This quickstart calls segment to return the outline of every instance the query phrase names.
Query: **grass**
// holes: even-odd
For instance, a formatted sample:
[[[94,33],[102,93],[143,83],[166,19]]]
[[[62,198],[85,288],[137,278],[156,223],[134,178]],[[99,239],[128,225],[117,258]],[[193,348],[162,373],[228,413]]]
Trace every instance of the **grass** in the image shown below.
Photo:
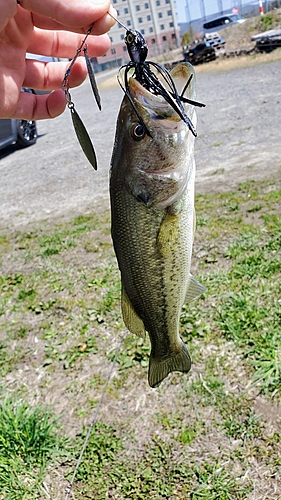
[[[152,498],[172,498],[176,491],[180,492],[176,498],[187,498],[230,499],[242,499],[249,490],[247,486],[239,486],[229,473],[221,470],[216,462],[210,465],[207,461],[199,467],[191,460],[189,464],[183,462],[177,463],[172,456],[172,447],[156,435],[152,437],[151,442],[144,451],[142,461],[135,462],[130,465],[124,457],[124,447],[114,428],[109,428],[99,424],[91,438],[88,449],[85,454],[77,479],[81,481],[79,487],[81,498],[87,498],[104,499],[108,493],[113,497],[146,499],[148,495]],[[92,471],[93,466],[95,470],[95,476]]]
[[[50,410],[39,406],[30,407],[26,402],[5,396],[0,407],[0,498],[4,500],[18,500],[35,498],[42,493],[42,483],[47,469],[48,463],[61,453],[59,449],[67,444],[58,433],[58,423],[51,414]]]
[[[150,347],[149,340],[127,335],[117,359],[113,378],[107,392],[74,485],[75,499],[106,499],[216,499],[279,498],[281,465],[278,414],[280,410],[281,383],[280,296],[281,256],[280,180],[270,179],[263,181],[242,183],[232,192],[196,196],[197,224],[193,268],[197,267],[196,276],[208,290],[197,302],[184,306],[180,324],[181,334],[191,353],[193,364],[190,375],[172,374],[156,392],[147,386],[147,370]],[[24,232],[1,231],[0,321],[0,359],[2,402],[0,417],[1,460],[0,473],[0,500],[63,498],[67,478],[71,477],[93,410],[97,405],[124,329],[120,314],[120,280],[110,238],[109,213],[105,212],[76,218],[69,222],[51,226],[44,222],[34,225]],[[57,422],[58,415],[68,437],[68,443],[62,439]],[[43,402],[51,398],[52,407],[45,411]],[[35,406],[25,403],[35,399],[43,403]]]

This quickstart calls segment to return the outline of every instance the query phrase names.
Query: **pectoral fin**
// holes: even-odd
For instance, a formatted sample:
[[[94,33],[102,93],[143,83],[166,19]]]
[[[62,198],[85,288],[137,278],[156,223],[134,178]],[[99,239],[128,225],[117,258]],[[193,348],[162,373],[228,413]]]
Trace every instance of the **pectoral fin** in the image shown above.
[[[144,326],[143,322],[136,313],[127,294],[123,284],[122,285],[121,300],[121,304],[123,319],[126,326],[130,332],[138,336],[144,337],[146,332]]]
[[[186,295],[185,302],[189,302],[199,297],[200,295],[206,291],[206,288],[201,284],[190,274],[189,284],[188,287]]]

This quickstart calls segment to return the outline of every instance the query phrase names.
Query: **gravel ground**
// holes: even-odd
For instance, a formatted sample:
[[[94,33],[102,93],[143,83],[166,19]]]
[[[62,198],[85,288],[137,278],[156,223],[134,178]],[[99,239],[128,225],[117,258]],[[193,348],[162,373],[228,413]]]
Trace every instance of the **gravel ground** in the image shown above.
[[[68,110],[61,116],[54,120],[47,120],[38,123],[39,138],[36,145],[24,150],[18,150],[13,146],[1,151],[0,158],[0,227],[12,226],[17,227],[33,221],[45,219],[55,219],[102,208],[109,204],[108,187],[108,175],[114,136],[116,118],[123,93],[117,85],[102,89],[101,94],[103,108],[102,113],[98,111],[91,93],[89,82],[86,81],[81,87],[72,91],[72,97],[93,141],[98,159],[98,172],[94,171],[85,158],[76,139]],[[281,60],[236,68],[226,71],[216,68],[206,71],[199,71],[197,75],[197,99],[206,103],[206,108],[198,110],[198,137],[196,143],[196,159],[197,167],[196,190],[200,193],[232,189],[240,182],[247,179],[259,179],[264,176],[277,175],[281,168],[281,146],[279,121],[281,104],[280,83]]]

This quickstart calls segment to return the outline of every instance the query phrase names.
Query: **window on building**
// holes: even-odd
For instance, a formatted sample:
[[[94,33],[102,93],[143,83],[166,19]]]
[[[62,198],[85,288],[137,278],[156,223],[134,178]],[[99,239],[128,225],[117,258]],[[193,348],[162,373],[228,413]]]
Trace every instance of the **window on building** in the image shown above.
[[[124,8],[124,14],[128,14],[129,13],[129,9],[127,8],[128,7]]]
[[[156,42],[156,41],[153,37],[151,40],[152,45],[153,44],[157,43]]]
[[[118,17],[120,13],[119,10],[116,10]]]
[[[172,33],[171,38],[173,39],[177,38],[176,37],[175,33]]]
[[[172,11],[170,10],[168,10],[167,13],[168,16],[171,16],[172,15]]]
[[[160,0],[156,0],[156,6],[160,6]]]
[[[140,11],[140,5],[136,5],[136,11]]]
[[[124,34],[120,35],[121,40],[124,40],[124,35],[122,35]]]
[[[153,31],[153,27],[150,27],[149,30],[150,33],[154,32]]]
[[[141,29],[141,34],[145,35],[143,34],[145,34],[145,30],[143,29]]]
[[[149,8],[149,4],[147,3],[145,3],[144,7],[145,5],[145,9],[148,9]]]
[[[171,28],[174,27],[174,23],[172,22],[170,22],[169,25]]]
[[[170,3],[170,0],[165,0],[167,5],[168,4]]]
[[[127,26],[131,26],[131,21],[129,20],[127,20]]]
[[[111,49],[111,54],[115,54],[116,52],[114,48]]]
[[[166,36],[163,36],[162,39],[164,42],[168,40],[167,39]]]
[[[111,43],[113,43],[113,37],[111,35],[110,38]]]
[[[151,19],[151,15],[147,15],[147,21],[150,21]]]
[[[159,12],[158,15],[159,18],[162,18],[163,16],[162,12]]]
[[[139,18],[138,19],[138,23],[142,23],[143,22],[141,17]]]
[[[165,25],[163,24],[161,24],[160,27],[161,30],[164,30],[165,29]]]
[[[123,46],[123,50],[124,52],[127,51],[127,46]]]
[[[113,0],[113,3],[116,4],[117,2],[117,0]]]
[[[119,23],[118,26],[119,29],[122,28],[122,27]]]

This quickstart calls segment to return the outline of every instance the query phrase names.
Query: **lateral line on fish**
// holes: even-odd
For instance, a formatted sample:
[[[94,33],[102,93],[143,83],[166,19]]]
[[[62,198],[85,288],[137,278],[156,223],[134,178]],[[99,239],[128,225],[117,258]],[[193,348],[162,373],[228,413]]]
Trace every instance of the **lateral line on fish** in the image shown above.
[[[125,331],[121,338],[114,357],[111,368],[108,375],[102,391],[101,395],[94,413],[81,449],[80,455],[79,456],[72,476],[68,486],[66,487],[64,500],[69,500],[69,496],[72,490],[73,485],[79,468],[86,448],[88,444],[93,428],[97,420],[100,408],[103,402],[105,394],[111,378],[119,354],[124,340],[127,332]]]

